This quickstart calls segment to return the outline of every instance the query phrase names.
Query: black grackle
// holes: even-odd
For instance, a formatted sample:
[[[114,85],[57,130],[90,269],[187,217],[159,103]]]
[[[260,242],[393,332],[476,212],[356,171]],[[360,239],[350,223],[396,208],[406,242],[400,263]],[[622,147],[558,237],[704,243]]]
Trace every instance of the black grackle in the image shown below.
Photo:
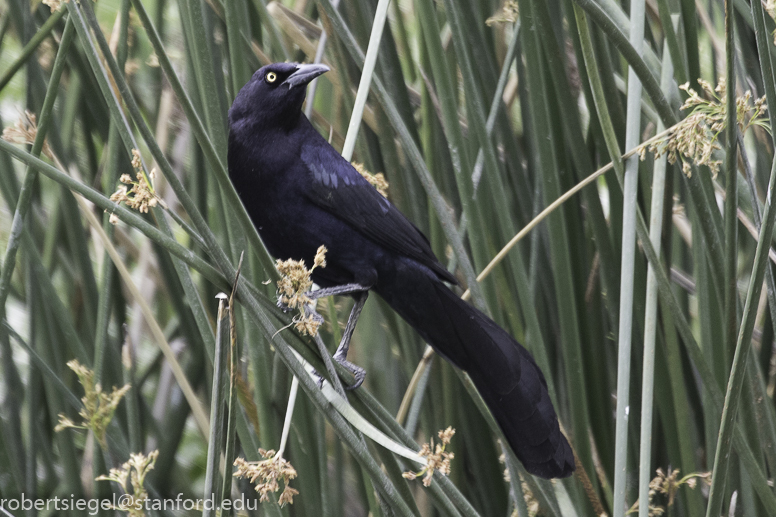
[[[357,302],[349,324],[350,334],[369,290],[375,291],[398,313],[443,357],[468,373],[502,429],[513,451],[530,473],[546,478],[567,477],[575,470],[573,452],[561,431],[542,373],[527,350],[490,319],[455,295],[444,283],[458,284],[455,278],[435,257],[425,236],[345,160],[314,128],[301,111],[309,81],[329,70],[327,66],[278,63],[262,67],[240,91],[229,112],[228,166],[230,178],[269,252],[275,257],[301,259],[310,265],[320,244],[327,246],[327,267],[314,269],[313,280],[323,288],[315,295],[352,294]],[[359,384],[363,371],[345,361],[349,339],[347,335],[334,357],[356,373]]]

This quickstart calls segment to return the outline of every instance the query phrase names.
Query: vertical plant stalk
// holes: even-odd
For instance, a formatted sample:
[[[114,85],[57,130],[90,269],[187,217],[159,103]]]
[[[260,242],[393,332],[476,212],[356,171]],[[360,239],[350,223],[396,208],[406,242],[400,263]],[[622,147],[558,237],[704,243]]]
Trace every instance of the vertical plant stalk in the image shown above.
[[[209,440],[208,446],[206,476],[204,486],[204,498],[205,502],[215,497],[216,504],[220,504],[220,487],[218,481],[220,470],[223,439],[224,397],[228,394],[224,393],[224,369],[227,365],[227,361],[230,339],[230,316],[231,308],[228,303],[228,296],[224,293],[220,293],[216,296],[219,300],[216,337],[216,346],[213,375]],[[212,517],[214,513],[213,504],[205,504],[203,513],[203,517]]]
[[[379,0],[376,11],[361,77],[343,149],[341,154],[346,160],[351,161],[363,113],[370,87],[385,23],[390,0]]]
[[[286,447],[292,419],[299,386],[299,379],[295,375],[292,380],[288,401],[284,423],[281,436],[281,440],[275,457],[282,457]]]
[[[228,402],[226,414],[226,433],[224,451],[224,476],[221,489],[221,500],[230,498],[232,483],[231,469],[235,456],[237,432],[237,416],[240,411],[237,398],[237,377],[239,373],[239,365],[240,351],[236,337],[235,296],[235,286],[239,279],[242,270],[244,255],[242,251],[238,264],[237,275],[228,301],[229,315],[229,341]],[[227,516],[234,512],[224,510]]]
[[[774,159],[763,214],[763,221],[758,240],[752,274],[747,292],[743,316],[738,332],[738,338],[724,403],[714,462],[712,482],[706,516],[719,516],[722,507],[729,464],[731,443],[749,352],[751,348],[751,337],[756,317],[757,305],[761,290],[776,213],[773,209],[772,202],[776,189],[776,156]],[[763,9],[759,2],[753,2],[751,6],[764,84],[768,101],[774,102],[774,81],[772,64],[764,25]],[[732,146],[726,150],[736,156],[736,125],[735,112],[731,112],[731,101],[735,105],[735,89],[728,78],[727,90],[727,102],[728,146],[732,138]],[[726,26],[727,46],[733,46],[733,22]],[[726,20],[732,20],[732,6],[726,1]],[[733,73],[732,62],[728,61],[728,77]],[[769,115],[772,123],[775,115],[769,109]],[[730,61],[732,49],[728,48],[727,53]]]
[[[726,123],[726,151],[725,164],[726,200],[724,206],[725,251],[724,260],[724,299],[722,305],[724,309],[724,328],[723,355],[726,365],[729,351],[733,348],[738,330],[737,322],[738,295],[736,279],[737,239],[738,222],[737,217],[738,198],[737,191],[737,136],[735,61],[733,6],[732,0],[725,0],[726,63],[726,100],[725,105]]]
[[[747,292],[746,300],[731,372],[726,391],[713,471],[712,483],[706,517],[716,516],[720,514],[723,501],[725,484],[729,463],[732,435],[741,394],[756,316],[758,302],[762,288],[764,274],[767,263],[770,242],[776,216],[772,201],[776,193],[776,157],[773,162],[763,216],[763,225],[759,235],[752,274]]]
[[[650,263],[648,267],[646,300],[642,382],[641,428],[639,462],[639,517],[649,517],[649,486],[651,478],[651,464],[655,355],[658,308],[657,304],[658,290],[654,264]],[[667,162],[667,157],[664,155],[655,161],[653,177],[650,216],[650,239],[658,257],[661,252],[661,237],[663,221],[663,207]],[[662,85],[666,91],[673,84],[673,70],[671,54],[668,49],[664,49]],[[658,122],[657,133],[661,132],[665,129],[662,123]]]
[[[614,496],[613,511],[615,517],[623,517],[626,510],[627,451],[630,374],[632,338],[636,225],[638,177],[639,157],[633,156],[626,161],[624,184],[622,248],[618,342],[618,363],[615,444]],[[627,112],[625,147],[629,149],[639,144],[640,129],[642,85],[633,68],[629,66],[628,83]],[[640,56],[643,42],[645,10],[645,0],[632,0],[630,4],[631,23],[630,32],[630,43]]]

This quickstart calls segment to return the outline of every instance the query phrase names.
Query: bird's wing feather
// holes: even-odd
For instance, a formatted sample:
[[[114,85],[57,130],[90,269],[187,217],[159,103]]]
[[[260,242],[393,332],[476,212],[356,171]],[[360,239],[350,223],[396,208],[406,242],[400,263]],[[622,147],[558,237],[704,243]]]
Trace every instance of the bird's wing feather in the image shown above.
[[[307,197],[314,203],[352,226],[368,238],[387,249],[414,259],[433,270],[441,279],[457,284],[455,277],[445,269],[435,256],[425,235],[416,227],[388,200],[384,197],[348,162],[324,141],[304,144],[301,150],[301,159],[309,170],[314,186],[307,190]]]

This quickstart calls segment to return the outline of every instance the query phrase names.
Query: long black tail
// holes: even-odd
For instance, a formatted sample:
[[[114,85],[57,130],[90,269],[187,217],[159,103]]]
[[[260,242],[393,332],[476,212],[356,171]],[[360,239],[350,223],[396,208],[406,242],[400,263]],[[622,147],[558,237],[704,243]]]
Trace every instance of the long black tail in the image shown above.
[[[571,447],[560,430],[558,420],[548,393],[545,378],[528,351],[506,332],[481,312],[458,297],[440,281],[433,279],[425,272],[411,269],[397,273],[397,278],[376,287],[376,291],[441,355],[468,373],[501,428],[511,447],[528,472],[544,478],[568,477],[576,468]]]

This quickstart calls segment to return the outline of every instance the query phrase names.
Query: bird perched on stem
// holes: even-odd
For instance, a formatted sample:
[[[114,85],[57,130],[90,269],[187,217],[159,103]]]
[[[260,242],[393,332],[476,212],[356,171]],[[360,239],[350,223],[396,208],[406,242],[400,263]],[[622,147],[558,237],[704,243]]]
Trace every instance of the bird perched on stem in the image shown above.
[[[329,70],[327,66],[278,63],[260,68],[240,91],[229,112],[228,166],[230,178],[269,252],[278,259],[302,259],[311,265],[320,245],[327,247],[327,267],[314,269],[312,279],[323,288],[310,294],[314,298],[335,294],[353,296],[356,302],[334,358],[356,375],[356,388],[363,379],[364,371],[346,361],[347,351],[356,322],[370,290],[376,292],[442,356],[469,374],[518,458],[530,473],[546,478],[567,477],[575,468],[572,450],[561,430],[542,374],[529,352],[493,321],[460,298],[444,283],[457,284],[456,278],[436,259],[425,236],[317,132],[301,111],[308,82]]]

